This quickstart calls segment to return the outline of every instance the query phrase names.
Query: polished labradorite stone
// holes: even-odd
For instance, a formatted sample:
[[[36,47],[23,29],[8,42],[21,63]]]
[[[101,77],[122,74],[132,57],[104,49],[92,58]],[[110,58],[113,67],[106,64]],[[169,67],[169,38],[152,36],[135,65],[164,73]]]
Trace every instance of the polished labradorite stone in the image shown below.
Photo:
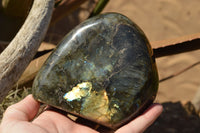
[[[151,47],[143,32],[141,31],[139,27],[126,17],[116,13],[107,13],[87,20],[79,25],[64,38],[56,49],[47,60],[37,75],[33,85],[33,96],[37,100],[68,112],[75,115],[88,119],[114,129],[124,124],[135,117],[145,109],[153,102],[157,91],[158,81],[157,71]]]

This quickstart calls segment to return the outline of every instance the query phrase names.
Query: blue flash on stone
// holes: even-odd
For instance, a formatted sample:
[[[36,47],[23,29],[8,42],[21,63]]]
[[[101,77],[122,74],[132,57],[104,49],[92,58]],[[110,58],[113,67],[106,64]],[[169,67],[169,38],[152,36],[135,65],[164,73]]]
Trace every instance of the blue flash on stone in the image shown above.
[[[68,101],[74,101],[72,100],[67,98],[67,94],[69,93],[64,93],[66,94],[62,97]]]

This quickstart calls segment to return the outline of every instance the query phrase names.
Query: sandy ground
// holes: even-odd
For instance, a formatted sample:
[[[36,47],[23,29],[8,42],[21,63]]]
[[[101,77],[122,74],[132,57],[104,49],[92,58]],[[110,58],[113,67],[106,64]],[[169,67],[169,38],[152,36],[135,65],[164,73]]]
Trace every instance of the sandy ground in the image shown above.
[[[124,14],[132,20],[141,27],[147,36],[150,42],[169,39],[200,32],[200,20],[199,22],[200,14],[200,9],[198,5],[200,5],[200,0],[147,0],[125,0],[127,1],[119,0],[110,0],[109,4],[108,4],[103,12],[116,12]],[[191,100],[194,96],[197,90],[200,85],[200,65],[198,65],[193,68],[185,72],[178,76],[168,80],[160,83],[159,89],[156,101],[159,102],[174,101],[180,101],[185,102]],[[195,63],[200,60],[200,50],[195,50],[197,51],[170,56],[160,58],[156,59],[160,78],[161,79],[177,72]]]

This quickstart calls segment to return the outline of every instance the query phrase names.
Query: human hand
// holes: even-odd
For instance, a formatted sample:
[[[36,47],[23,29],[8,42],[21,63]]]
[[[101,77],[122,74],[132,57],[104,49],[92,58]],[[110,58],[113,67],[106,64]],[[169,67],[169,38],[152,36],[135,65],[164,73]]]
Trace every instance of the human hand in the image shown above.
[[[80,125],[61,114],[50,110],[45,111],[36,118],[34,120],[34,118],[38,112],[40,104],[31,96],[33,95],[30,95],[18,103],[15,104],[9,107],[8,108],[4,114],[0,127],[0,133],[33,133],[64,133],[68,132],[73,133],[96,133],[97,131],[86,126]],[[116,133],[140,133],[142,132],[153,123],[156,119],[161,113],[163,109],[161,105],[157,104],[153,104],[147,111],[126,125],[125,125],[117,130]]]

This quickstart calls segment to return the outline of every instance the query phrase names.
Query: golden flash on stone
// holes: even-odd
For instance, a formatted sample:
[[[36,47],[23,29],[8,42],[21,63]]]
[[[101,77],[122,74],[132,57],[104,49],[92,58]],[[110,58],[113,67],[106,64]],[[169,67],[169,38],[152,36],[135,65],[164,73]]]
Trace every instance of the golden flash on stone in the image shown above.
[[[92,90],[92,83],[90,82],[83,82],[76,85],[76,86],[72,88],[72,90],[66,93],[63,97],[65,99],[69,102],[76,100],[80,101],[82,97],[87,97],[83,102],[80,113],[81,114],[88,117],[92,117],[98,121],[103,122],[107,122],[111,120],[111,117],[118,111],[115,109],[109,109],[109,100],[107,94],[107,93],[105,90],[98,92]],[[115,108],[118,108],[118,105],[115,105]]]
[[[68,92],[62,97],[68,101],[79,100],[83,97],[87,96],[90,92],[92,88],[92,83],[90,82],[83,82],[77,85],[78,86],[73,87],[71,91]]]

